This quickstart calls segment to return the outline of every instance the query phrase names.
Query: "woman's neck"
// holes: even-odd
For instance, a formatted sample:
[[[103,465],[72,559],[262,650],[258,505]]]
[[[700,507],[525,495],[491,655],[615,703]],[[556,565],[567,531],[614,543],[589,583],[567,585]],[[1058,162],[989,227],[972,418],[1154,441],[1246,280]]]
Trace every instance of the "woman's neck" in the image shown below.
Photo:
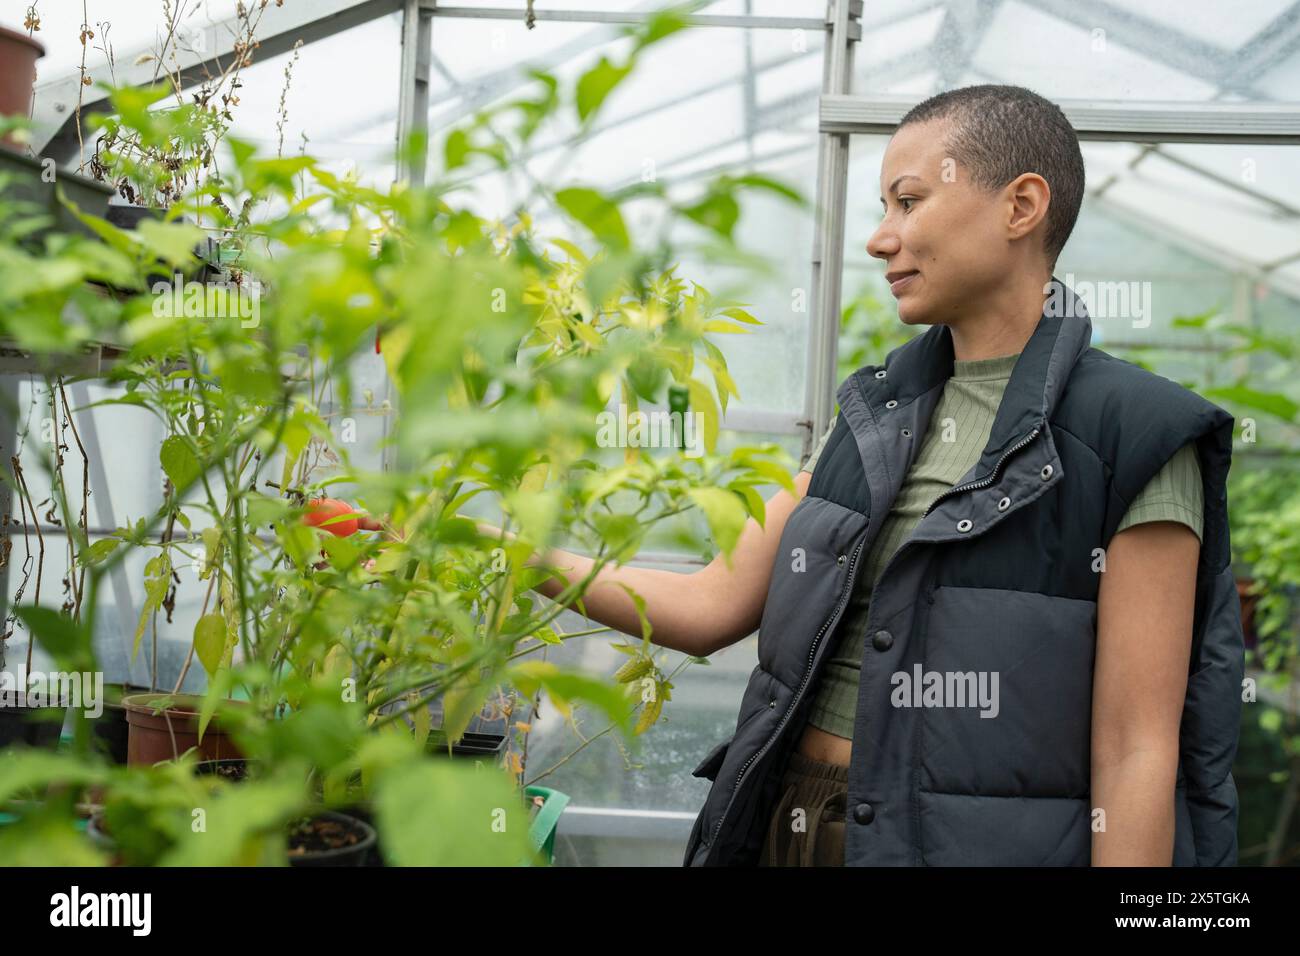
[[[953,342],[954,359],[968,361],[1008,355],[1021,352],[1036,328],[1042,316],[1047,294],[1043,286],[1032,280],[1001,290],[995,301],[973,309],[969,315],[949,324]]]

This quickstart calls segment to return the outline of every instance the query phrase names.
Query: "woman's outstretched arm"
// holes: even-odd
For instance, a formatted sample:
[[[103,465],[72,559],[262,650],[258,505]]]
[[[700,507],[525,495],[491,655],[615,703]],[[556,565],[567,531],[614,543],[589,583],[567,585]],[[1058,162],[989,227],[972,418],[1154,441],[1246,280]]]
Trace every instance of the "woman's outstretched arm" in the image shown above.
[[[760,623],[777,549],[787,518],[805,494],[812,474],[801,470],[794,480],[798,498],[783,489],[766,500],[765,527],[748,518],[727,567],[721,554],[700,570],[685,572],[607,565],[601,569],[582,598],[588,618],[638,638],[642,633],[634,602],[620,585],[627,585],[645,600],[646,616],[652,626],[651,643],[696,656],[706,656],[751,634]],[[583,579],[595,564],[589,557],[553,548],[544,556],[534,555],[529,562],[554,568],[570,583]],[[553,599],[567,586],[554,577],[542,582],[535,590]]]

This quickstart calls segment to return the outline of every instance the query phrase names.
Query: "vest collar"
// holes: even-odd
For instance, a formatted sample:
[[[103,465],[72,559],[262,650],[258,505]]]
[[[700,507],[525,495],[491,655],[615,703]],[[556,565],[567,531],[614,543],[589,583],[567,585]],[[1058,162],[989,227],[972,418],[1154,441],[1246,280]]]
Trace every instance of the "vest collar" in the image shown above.
[[[1004,451],[1036,427],[1042,427],[1051,416],[1079,357],[1091,346],[1092,325],[1085,305],[1070,288],[1053,275],[1047,286],[1043,314],[1015,364],[992,425],[989,441],[975,467],[982,472],[991,467]],[[952,375],[954,355],[951,331],[947,325],[937,323],[920,335],[889,353],[884,361],[885,377],[876,377],[881,366],[865,366],[853,374],[841,388],[858,388],[869,406],[878,407],[890,398],[904,404],[945,382]],[[846,403],[840,394],[841,408]]]

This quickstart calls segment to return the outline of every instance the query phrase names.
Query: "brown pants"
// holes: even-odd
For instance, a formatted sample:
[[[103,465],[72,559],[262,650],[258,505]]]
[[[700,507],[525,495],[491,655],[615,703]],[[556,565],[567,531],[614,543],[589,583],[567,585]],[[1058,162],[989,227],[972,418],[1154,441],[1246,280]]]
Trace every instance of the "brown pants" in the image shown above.
[[[795,751],[791,756],[780,786],[782,795],[772,815],[758,866],[843,866],[848,768],[815,760]]]

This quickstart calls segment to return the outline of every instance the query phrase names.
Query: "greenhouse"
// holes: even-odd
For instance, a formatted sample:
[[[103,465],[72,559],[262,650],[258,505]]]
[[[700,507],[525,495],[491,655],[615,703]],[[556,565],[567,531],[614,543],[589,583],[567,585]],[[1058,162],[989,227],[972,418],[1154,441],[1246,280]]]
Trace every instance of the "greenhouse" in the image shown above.
[[[1300,1],[914,0],[37,0],[0,11],[0,511],[0,860],[7,866],[1297,866],[1300,849]]]

